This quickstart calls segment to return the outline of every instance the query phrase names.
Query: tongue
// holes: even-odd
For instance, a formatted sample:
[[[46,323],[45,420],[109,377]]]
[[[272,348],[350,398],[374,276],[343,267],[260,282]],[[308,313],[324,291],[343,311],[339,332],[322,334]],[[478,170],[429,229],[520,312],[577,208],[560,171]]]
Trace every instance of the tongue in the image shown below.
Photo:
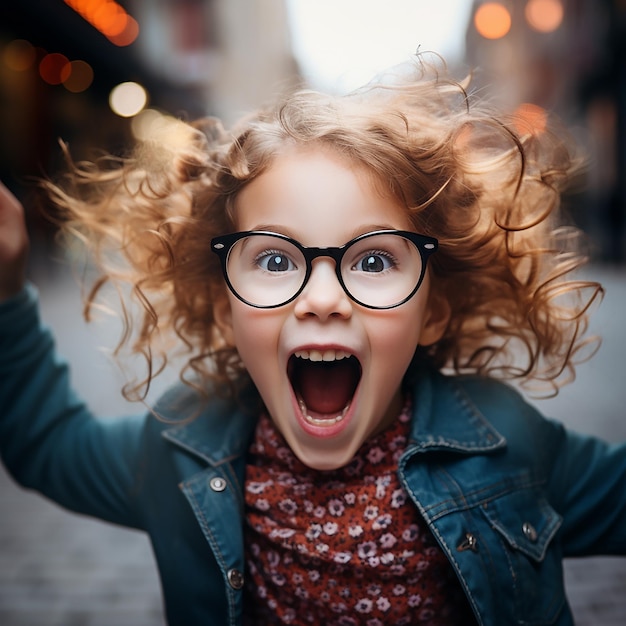
[[[295,385],[310,414],[317,413],[312,417],[337,417],[349,403],[354,393],[359,377],[356,367],[347,359],[333,362],[319,362],[301,361],[296,370]]]

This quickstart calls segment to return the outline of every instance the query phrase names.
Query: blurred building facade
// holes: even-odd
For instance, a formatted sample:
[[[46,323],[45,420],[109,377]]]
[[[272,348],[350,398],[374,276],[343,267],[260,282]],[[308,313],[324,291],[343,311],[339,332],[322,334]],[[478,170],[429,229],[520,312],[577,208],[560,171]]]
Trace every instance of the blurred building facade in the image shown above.
[[[115,3],[110,0],[23,0],[18,3],[2,3],[0,7],[0,178],[30,207],[27,195],[30,177],[56,173],[64,168],[58,139],[68,142],[74,160],[92,159],[103,153],[123,154],[133,145],[131,121],[112,112],[108,100],[111,89],[118,84],[132,80],[144,86],[148,94],[148,107],[185,120],[214,114],[229,123],[297,80],[297,68],[293,58],[284,0],[154,0],[148,3],[137,0],[122,0],[117,5],[137,22],[139,34],[131,44],[121,46],[114,43],[88,19]],[[70,62],[78,59],[92,69],[93,78],[87,89],[72,92],[65,83],[44,81],[41,67],[43,59],[50,54],[61,55]],[[34,211],[29,220],[33,230],[46,227]]]
[[[523,104],[535,105],[547,112],[554,112],[570,128],[589,159],[585,191],[569,201],[574,220],[591,236],[594,258],[611,262],[626,262],[626,3],[622,0],[503,0],[499,2],[474,0],[471,19],[467,26],[466,59],[468,64],[479,69],[477,77],[485,89],[500,95],[500,103],[513,109]],[[495,9],[481,26],[480,19],[486,15],[486,4]],[[505,11],[510,21],[507,28]],[[505,10],[498,13],[497,5]]]

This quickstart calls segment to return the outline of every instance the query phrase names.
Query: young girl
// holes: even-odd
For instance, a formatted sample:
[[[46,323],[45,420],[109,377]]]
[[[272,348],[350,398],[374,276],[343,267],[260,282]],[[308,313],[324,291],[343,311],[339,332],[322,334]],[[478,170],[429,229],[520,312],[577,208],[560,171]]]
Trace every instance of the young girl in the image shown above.
[[[19,204],[4,190],[0,198],[0,444],[4,462],[17,480],[73,510],[148,532],[159,566],[168,621],[175,625],[303,624],[572,624],[562,581],[562,557],[626,552],[626,448],[575,435],[542,417],[500,378],[556,386],[572,375],[574,363],[584,354],[587,309],[601,287],[568,277],[585,261],[577,251],[577,232],[559,221],[559,196],[576,164],[566,145],[545,130],[516,117],[492,116],[446,76],[417,72],[377,83],[342,98],[301,91],[247,119],[230,134],[210,119],[191,125],[177,123],[119,163],[75,166],[65,184],[46,184],[52,199],[65,218],[64,229],[87,241],[103,273],[87,300],[92,306],[105,282],[117,284],[125,301],[141,304],[136,325],[128,314],[122,343],[147,358],[148,376],[126,392],[141,394],[179,347],[186,355],[180,382],[141,418],[97,420],[70,388],[67,368],[38,318],[36,291],[23,280],[27,241]]]

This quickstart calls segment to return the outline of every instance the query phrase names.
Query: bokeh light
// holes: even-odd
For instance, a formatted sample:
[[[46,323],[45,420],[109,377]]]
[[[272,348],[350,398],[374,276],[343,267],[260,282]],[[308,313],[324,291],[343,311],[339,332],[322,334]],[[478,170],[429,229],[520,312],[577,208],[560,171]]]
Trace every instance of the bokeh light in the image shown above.
[[[118,85],[111,91],[109,98],[109,105],[113,112],[122,117],[132,117],[136,115],[145,108],[147,101],[147,92],[142,86],[134,82],[126,82]]]
[[[543,33],[549,33],[554,31],[559,28],[563,20],[564,12],[564,8],[561,0],[529,0],[525,8],[525,16],[529,25],[536,30]]]
[[[122,6],[113,0],[65,0],[65,3],[78,13],[95,28],[117,46],[127,46],[134,42],[139,33],[139,26],[136,20],[129,15]]]
[[[17,39],[8,43],[3,52],[3,59],[6,66],[15,71],[25,71],[33,67],[36,61],[36,50],[30,42],[22,39]]]
[[[502,4],[498,2],[487,2],[479,7],[474,16],[474,24],[476,29],[479,34],[487,39],[499,39],[507,35],[511,27],[511,15],[508,9]]]
[[[518,106],[513,115],[515,128],[520,135],[537,135],[545,132],[547,126],[548,116],[547,112],[544,108],[532,103],[523,103]]]
[[[62,83],[64,74],[67,72],[66,66],[69,66],[69,60],[63,55],[59,53],[49,53],[44,56],[39,65],[39,73],[42,79],[47,83],[53,85],[58,85]]]
[[[79,93],[84,91],[89,88],[93,81],[94,75],[92,67],[84,61],[80,60],[75,60],[70,63],[63,69],[62,74],[63,84],[66,89],[73,93]]]
[[[119,33],[108,35],[108,37],[112,43],[121,47],[129,45],[135,41],[139,33],[139,26],[136,20],[127,14],[124,27]]]

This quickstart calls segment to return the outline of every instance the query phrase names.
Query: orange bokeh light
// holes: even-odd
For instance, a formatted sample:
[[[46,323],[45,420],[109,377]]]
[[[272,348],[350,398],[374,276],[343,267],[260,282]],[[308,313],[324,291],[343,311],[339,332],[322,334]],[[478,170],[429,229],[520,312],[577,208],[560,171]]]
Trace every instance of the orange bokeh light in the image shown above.
[[[561,0],[529,0],[525,8],[525,16],[527,21],[532,28],[540,32],[545,33],[553,32],[561,25],[564,14],[564,8]]]
[[[64,0],[66,4],[76,11],[87,21],[117,46],[127,46],[134,42],[139,33],[139,26],[136,20],[129,15],[122,6],[113,0]]]
[[[130,16],[127,16],[125,27],[123,31],[116,35],[112,35],[108,38],[115,44],[121,47],[129,45],[135,41],[139,33],[139,26],[136,20]]]
[[[66,89],[73,93],[79,93],[85,91],[90,86],[93,81],[94,75],[93,70],[89,64],[84,61],[76,60],[68,64],[62,71],[63,84]]]
[[[543,133],[547,127],[548,115],[545,109],[535,104],[529,103],[522,103],[517,108],[513,115],[515,128],[520,135],[525,135],[529,134],[536,135]]]
[[[488,39],[499,39],[503,37],[510,31],[511,25],[511,14],[505,6],[498,2],[487,2],[479,7],[474,16],[474,24],[477,31],[480,35]]]
[[[17,39],[10,42],[5,48],[3,55],[4,62],[9,68],[15,71],[25,71],[33,67],[36,61],[36,51],[30,42],[22,39]]]
[[[69,66],[69,60],[63,55],[59,53],[49,53],[44,56],[39,65],[39,73],[42,79],[47,83],[53,85],[57,85],[63,83],[63,76],[66,71],[66,66]]]

